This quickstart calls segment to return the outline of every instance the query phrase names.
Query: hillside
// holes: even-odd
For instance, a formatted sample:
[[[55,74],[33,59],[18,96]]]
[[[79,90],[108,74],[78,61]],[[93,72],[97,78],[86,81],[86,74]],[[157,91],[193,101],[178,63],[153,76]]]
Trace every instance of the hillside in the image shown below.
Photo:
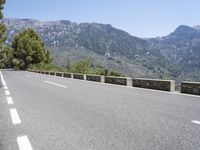
[[[168,36],[155,39],[150,39],[149,44],[150,42],[151,48],[152,49],[158,49],[165,58],[166,59],[176,64],[182,65],[186,65],[192,67],[200,67],[200,33],[199,26],[191,27],[183,25],[180,25],[175,31],[168,35]]]
[[[200,79],[199,75],[200,71],[199,67],[200,65],[200,53],[199,49],[200,45],[200,31],[198,26],[194,27],[180,26],[172,33],[165,37],[150,39],[143,39],[135,37],[124,31],[115,28],[109,25],[94,23],[83,23],[79,24],[68,21],[60,20],[62,21],[52,21],[46,22],[29,19],[3,19],[3,23],[7,25],[8,29],[7,33],[8,37],[7,44],[10,44],[13,39],[14,35],[26,28],[34,28],[40,35],[53,56],[54,63],[61,66],[65,66],[68,64],[68,60],[72,62],[88,57],[93,60],[94,65],[104,66],[105,67],[117,71],[122,72],[127,75],[134,77],[163,78],[161,79],[175,79],[179,82],[182,80],[188,80],[199,81]]]

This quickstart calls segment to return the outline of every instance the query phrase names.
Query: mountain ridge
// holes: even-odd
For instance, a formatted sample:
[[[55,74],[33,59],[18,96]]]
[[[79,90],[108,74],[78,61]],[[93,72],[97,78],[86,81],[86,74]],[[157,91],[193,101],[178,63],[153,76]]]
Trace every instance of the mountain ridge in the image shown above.
[[[175,31],[166,36],[158,38],[143,39],[132,35],[122,30],[115,28],[111,25],[107,24],[91,23],[75,23],[67,20],[51,21],[40,21],[32,19],[3,19],[2,22],[6,24],[8,28],[7,32],[8,38],[8,43],[11,43],[15,35],[26,28],[34,28],[40,35],[53,56],[55,65],[65,66],[68,59],[72,62],[88,57],[94,61],[94,65],[100,65],[126,74],[133,77],[141,77],[158,78],[182,80],[184,79],[197,81],[199,79],[196,74],[199,73],[199,69],[195,69],[200,66],[200,35],[199,31],[191,27],[183,25],[179,26]],[[190,71],[187,70],[189,65]]]

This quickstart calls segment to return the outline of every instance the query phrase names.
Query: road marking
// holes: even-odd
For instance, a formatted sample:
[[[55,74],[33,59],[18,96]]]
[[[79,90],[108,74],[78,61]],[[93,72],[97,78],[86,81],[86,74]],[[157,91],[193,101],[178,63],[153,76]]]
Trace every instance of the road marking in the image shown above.
[[[7,102],[10,106],[11,105],[13,104],[13,101],[11,97],[7,97]]]
[[[190,121],[195,124],[196,124],[200,125],[200,121],[194,120]]]
[[[20,136],[22,137],[17,137],[18,147],[19,145],[19,150],[32,150],[32,147],[27,136]],[[13,108],[9,110],[10,112],[11,117],[12,121],[12,122],[14,125],[21,124],[21,121],[18,114],[17,110],[14,108]],[[5,93],[7,96],[11,94],[10,93],[7,86],[6,87],[6,83],[4,79],[1,70],[0,72],[0,77],[2,81],[3,86],[5,90]],[[9,97],[11,96],[7,97],[7,101],[9,105],[13,104],[13,101],[11,97]],[[30,78],[30,76],[25,76],[28,78]]]
[[[0,70],[0,74],[3,86],[6,86],[6,83],[3,77],[3,75],[1,71]]]
[[[29,140],[27,136],[20,136],[22,137],[17,137],[18,147],[19,145],[19,150],[32,150],[32,147]]]
[[[28,75],[24,75],[24,77],[29,78],[30,78],[32,77]]]
[[[50,84],[55,85],[60,87],[67,88],[67,86],[66,86],[52,82],[44,80],[44,82]]]
[[[12,121],[14,125],[22,123],[21,122],[21,121],[18,114],[17,110],[14,108],[12,109],[10,109],[10,113]]]
[[[9,90],[5,90],[5,93],[8,97],[10,94]]]

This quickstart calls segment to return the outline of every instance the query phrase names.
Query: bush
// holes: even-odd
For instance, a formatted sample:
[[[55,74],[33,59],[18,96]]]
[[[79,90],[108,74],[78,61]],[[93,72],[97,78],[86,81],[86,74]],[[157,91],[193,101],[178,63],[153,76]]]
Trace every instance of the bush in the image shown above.
[[[64,68],[58,67],[52,64],[48,64],[41,62],[43,63],[33,64],[29,65],[29,69],[44,71],[54,71],[69,72],[74,73],[87,74],[91,74],[107,76],[121,76],[123,75],[117,72],[108,70],[103,67],[98,66],[98,67],[93,66],[90,60],[91,59],[84,59],[77,62],[66,68]],[[19,63],[19,61],[15,60],[15,63]]]

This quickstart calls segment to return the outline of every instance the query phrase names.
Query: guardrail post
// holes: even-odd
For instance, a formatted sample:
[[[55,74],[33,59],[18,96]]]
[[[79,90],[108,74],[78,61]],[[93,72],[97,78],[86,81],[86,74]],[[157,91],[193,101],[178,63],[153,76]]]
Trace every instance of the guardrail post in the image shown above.
[[[127,77],[127,86],[131,86],[132,88],[133,82],[133,81],[131,77]]]
[[[105,76],[101,76],[101,82],[104,83],[105,83]]]
[[[84,80],[86,80],[86,75],[84,73]]]

